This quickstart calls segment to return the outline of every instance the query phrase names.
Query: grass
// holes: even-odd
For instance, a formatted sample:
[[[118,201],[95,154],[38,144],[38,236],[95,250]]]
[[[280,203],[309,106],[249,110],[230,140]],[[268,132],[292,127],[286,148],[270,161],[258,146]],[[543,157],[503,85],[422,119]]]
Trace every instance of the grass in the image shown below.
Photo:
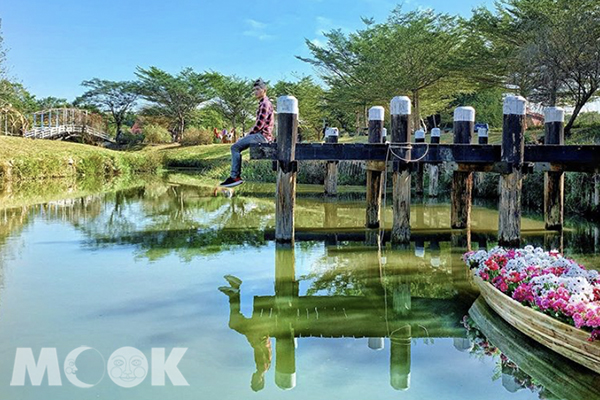
[[[57,141],[28,139],[27,138],[0,136],[0,180],[16,181],[55,178],[82,177],[86,176],[107,177],[130,174],[145,173],[155,173],[162,165],[162,161],[158,154],[115,151],[99,147],[81,144]]]

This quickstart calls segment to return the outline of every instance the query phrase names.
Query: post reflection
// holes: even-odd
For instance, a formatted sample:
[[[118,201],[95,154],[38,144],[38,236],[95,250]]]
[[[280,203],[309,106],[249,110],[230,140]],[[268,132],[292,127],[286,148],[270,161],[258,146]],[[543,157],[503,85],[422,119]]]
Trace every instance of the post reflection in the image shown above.
[[[411,380],[411,347],[414,340],[437,338],[465,338],[465,332],[460,322],[470,303],[460,300],[458,277],[452,277],[450,253],[442,253],[438,242],[428,246],[439,260],[433,263],[426,257],[415,256],[413,247],[402,250],[359,244],[355,251],[334,247],[326,247],[323,259],[331,269],[303,277],[311,286],[301,295],[299,291],[299,279],[296,273],[296,251],[293,245],[276,245],[274,282],[275,294],[271,296],[253,296],[252,317],[247,318],[240,314],[240,285],[236,291],[235,284],[219,289],[230,297],[230,327],[246,337],[254,352],[256,368],[251,381],[252,390],[261,390],[264,386],[264,375],[270,366],[271,356],[269,344],[270,338],[274,338],[275,354],[275,385],[287,391],[302,383],[302,372],[296,369],[297,338],[348,338],[363,339],[368,348],[378,351],[385,351],[389,342],[389,385],[396,390],[409,390]],[[226,278],[231,284],[233,278]]]

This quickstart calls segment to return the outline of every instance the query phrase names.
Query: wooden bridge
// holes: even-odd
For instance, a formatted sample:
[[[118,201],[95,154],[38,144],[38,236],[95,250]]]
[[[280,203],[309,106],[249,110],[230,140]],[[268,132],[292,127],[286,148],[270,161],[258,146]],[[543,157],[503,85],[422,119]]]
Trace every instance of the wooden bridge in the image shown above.
[[[114,143],[114,139],[100,129],[96,128],[92,117],[87,110],[83,110],[74,108],[62,108],[58,109],[50,109],[37,112],[32,115],[33,122],[32,126],[22,135],[26,137],[40,139],[68,139],[72,137],[79,137],[83,136],[98,140]]]
[[[298,102],[293,96],[283,96],[278,99],[278,135],[276,144],[260,144],[251,146],[251,159],[271,159],[277,172],[276,205],[276,241],[283,242],[294,241],[294,213],[296,186],[297,161],[310,160],[327,160],[326,194],[330,194],[336,185],[328,181],[337,179],[336,163],[341,160],[367,160],[367,188],[366,227],[372,229],[380,228],[381,201],[387,169],[393,172],[393,221],[391,233],[392,242],[409,243],[411,234],[410,222],[411,176],[416,178],[417,192],[422,191],[423,164],[430,164],[431,182],[437,182],[438,164],[451,163],[454,167],[452,186],[451,229],[469,230],[472,199],[473,177],[475,171],[500,173],[499,226],[499,244],[507,246],[519,246],[521,237],[521,190],[523,177],[534,170],[545,171],[545,189],[544,202],[546,230],[562,230],[564,202],[564,171],[597,172],[600,168],[600,145],[564,146],[564,109],[552,107],[546,109],[545,145],[524,145],[526,100],[518,96],[508,96],[504,103],[503,139],[501,145],[487,145],[487,132],[480,136],[477,144],[471,144],[474,133],[475,111],[472,107],[458,107],[454,114],[454,144],[440,144],[440,129],[433,129],[430,143],[425,143],[423,130],[415,132],[416,144],[411,139],[411,102],[407,96],[396,97],[390,102],[391,118],[391,143],[383,143],[384,107],[372,107],[369,112],[369,144],[337,144],[337,135],[328,138],[327,143],[296,144],[298,124]]]

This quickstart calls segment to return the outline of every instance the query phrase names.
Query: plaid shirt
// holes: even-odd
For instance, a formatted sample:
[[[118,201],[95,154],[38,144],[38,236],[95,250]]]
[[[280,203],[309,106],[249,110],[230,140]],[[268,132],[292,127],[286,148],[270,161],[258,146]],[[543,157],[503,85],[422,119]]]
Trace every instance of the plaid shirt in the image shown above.
[[[273,108],[272,104],[266,94],[259,102],[259,106],[256,118],[256,122],[249,134],[261,133],[267,141],[272,142],[273,138],[272,133],[274,124],[273,113]]]

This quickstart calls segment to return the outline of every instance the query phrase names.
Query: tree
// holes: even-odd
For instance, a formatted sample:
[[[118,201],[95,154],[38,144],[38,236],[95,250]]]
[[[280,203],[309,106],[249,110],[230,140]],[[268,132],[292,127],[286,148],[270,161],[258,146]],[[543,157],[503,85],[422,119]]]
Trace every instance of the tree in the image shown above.
[[[600,0],[502,0],[496,4],[495,12],[482,8],[476,9],[470,22],[471,31],[479,42],[480,60],[485,60],[489,68],[495,71],[496,78],[509,90],[515,90],[534,101],[548,106],[563,105],[572,106],[574,110],[565,128],[567,137],[583,106],[597,95],[600,84]]]
[[[182,138],[189,119],[200,105],[210,99],[214,95],[213,84],[214,78],[212,74],[194,72],[191,68],[185,68],[177,75],[172,75],[155,67],[145,69],[138,67],[136,74],[139,80],[138,91],[142,98],[153,104],[144,111],[151,115],[156,115],[164,117],[169,121],[169,128],[175,141],[179,142]]]
[[[44,109],[59,108],[70,107],[71,105],[66,99],[49,96],[41,99],[36,99],[36,103],[37,109]]]
[[[285,81],[278,81],[273,87],[271,91],[278,97],[284,95],[292,95],[297,98],[299,106],[299,128],[305,140],[320,140],[325,113],[324,108],[325,104],[324,95],[324,89],[313,81],[311,77],[305,76],[295,82]]]
[[[459,19],[450,15],[436,13],[431,10],[421,10],[404,13],[397,7],[385,23],[374,24],[372,20],[364,20],[366,28],[346,36],[339,30],[326,33],[327,45],[322,47],[307,40],[307,45],[312,54],[312,58],[299,58],[317,67],[324,81],[341,97],[338,101],[351,102],[365,111],[368,105],[387,104],[394,95],[407,94],[412,98],[415,123],[419,125],[421,114],[428,115],[441,111],[452,101],[454,94],[470,90],[468,77],[471,53],[464,40],[465,30]]]
[[[138,88],[134,82],[126,81],[120,81],[118,82],[93,78],[93,79],[82,82],[82,86],[89,88],[85,93],[75,100],[75,104],[95,107],[103,112],[109,113],[116,127],[116,133],[117,137],[120,135],[122,127],[128,113],[134,106],[139,97]]]
[[[4,41],[2,31],[2,21],[0,18],[0,106],[4,105],[9,103],[8,98],[9,94],[11,91],[10,83],[7,78],[6,55],[6,51],[3,45]]]
[[[252,82],[236,76],[226,76],[216,73],[214,75],[214,84],[216,93],[215,108],[231,125],[236,131],[237,137],[237,124],[240,123],[244,132],[245,130],[247,121],[252,115],[256,108],[256,102],[252,90]],[[233,140],[237,140],[236,136]]]

